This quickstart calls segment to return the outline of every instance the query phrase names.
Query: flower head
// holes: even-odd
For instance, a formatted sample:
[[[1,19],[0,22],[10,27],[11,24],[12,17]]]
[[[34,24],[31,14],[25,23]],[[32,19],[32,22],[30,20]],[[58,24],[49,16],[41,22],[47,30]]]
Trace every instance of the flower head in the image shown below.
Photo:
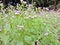
[[[45,34],[47,37],[49,33],[47,32]]]
[[[15,11],[15,14],[21,14],[21,11]]]
[[[12,16],[12,18],[17,18],[14,16]]]
[[[38,39],[35,43],[35,44],[39,45],[40,43]]]
[[[22,25],[18,25],[18,27],[20,30],[24,28],[23,27]]]

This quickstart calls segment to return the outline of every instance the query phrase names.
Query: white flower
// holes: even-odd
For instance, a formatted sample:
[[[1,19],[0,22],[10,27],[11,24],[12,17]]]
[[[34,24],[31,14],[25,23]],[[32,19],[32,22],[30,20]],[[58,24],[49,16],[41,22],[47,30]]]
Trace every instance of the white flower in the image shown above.
[[[0,3],[0,7],[1,6],[4,4]],[[0,0],[0,2],[1,2],[1,1]]]
[[[18,27],[20,30],[24,28],[23,27],[22,25],[18,25]]]
[[[15,14],[21,14],[21,12],[19,11],[15,11]]]
[[[36,43],[38,45],[41,43],[37,40]]]
[[[1,28],[0,30],[1,32]]]
[[[22,2],[23,0],[20,1]]]
[[[27,12],[26,10],[25,15],[28,15],[28,11]]]
[[[50,9],[46,8],[47,11]]]
[[[12,18],[17,18],[14,16],[12,16]]]
[[[45,34],[47,37],[49,33],[47,32]]]
[[[23,0],[23,4],[26,4],[28,2],[24,1]]]

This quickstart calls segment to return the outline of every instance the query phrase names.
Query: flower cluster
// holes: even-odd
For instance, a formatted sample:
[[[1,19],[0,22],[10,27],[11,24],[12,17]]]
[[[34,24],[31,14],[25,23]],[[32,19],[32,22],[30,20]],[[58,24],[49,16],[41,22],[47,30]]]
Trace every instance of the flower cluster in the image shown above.
[[[34,18],[38,16],[36,15],[32,16],[29,16],[25,17],[26,19],[30,18]]]
[[[23,25],[17,25],[20,30],[21,30],[25,27]]]

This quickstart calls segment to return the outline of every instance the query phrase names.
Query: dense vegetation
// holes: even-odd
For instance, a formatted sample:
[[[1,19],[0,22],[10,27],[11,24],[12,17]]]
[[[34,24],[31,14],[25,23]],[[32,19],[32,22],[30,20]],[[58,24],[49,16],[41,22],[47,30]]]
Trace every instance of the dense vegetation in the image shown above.
[[[44,12],[45,11],[42,12],[39,10],[34,11],[34,10],[31,6],[30,8],[28,7],[26,11],[25,9],[21,7],[17,6],[18,8],[17,7],[18,11],[16,10],[11,6],[11,7],[6,10],[2,10],[1,8],[0,15],[0,45],[35,45],[35,42],[38,42],[39,44],[40,45],[60,45],[59,38],[60,24],[60,19],[59,21],[60,17],[58,20],[57,14],[53,12],[46,12],[48,11]],[[22,10],[20,9],[22,8]],[[39,12],[40,11],[40,14]]]
[[[4,8],[8,7],[8,5],[12,5],[16,7],[17,3],[21,5],[22,3],[22,1],[26,1],[28,4],[32,4],[37,7],[43,7],[41,8],[45,7],[49,7],[49,9],[54,8],[55,11],[56,9],[60,8],[60,0],[0,0],[0,4],[2,2],[4,6]]]

